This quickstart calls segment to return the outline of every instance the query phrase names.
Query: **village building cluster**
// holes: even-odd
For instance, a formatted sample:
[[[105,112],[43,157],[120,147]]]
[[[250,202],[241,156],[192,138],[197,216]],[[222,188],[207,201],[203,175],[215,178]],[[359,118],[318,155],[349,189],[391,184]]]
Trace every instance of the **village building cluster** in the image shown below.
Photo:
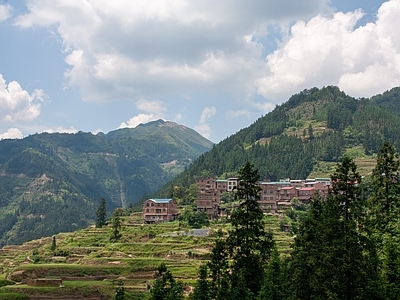
[[[259,204],[264,213],[268,212],[275,213],[291,204],[291,200],[295,198],[302,203],[308,203],[317,191],[323,199],[328,195],[328,189],[331,183],[330,178],[314,178],[316,179],[296,180],[285,179],[278,182],[259,182],[258,184],[261,189],[260,194]],[[235,189],[238,184],[238,178],[229,178],[225,180],[219,180],[210,177],[208,178],[201,178],[196,181],[198,190],[197,197],[197,208],[204,211],[210,219],[216,219],[225,214],[225,209],[222,204],[233,195]]]
[[[266,213],[275,213],[291,205],[291,200],[295,198],[302,203],[308,203],[317,191],[323,199],[327,196],[329,187],[331,183],[330,178],[314,178],[316,179],[296,180],[287,179],[276,182],[266,182],[262,181],[257,184],[261,187],[259,203],[261,209]],[[198,192],[196,201],[197,209],[205,212],[209,219],[217,219],[226,214],[227,206],[222,204],[232,201],[235,190],[238,185],[238,178],[233,177],[223,180],[208,177],[197,179],[196,183]],[[171,198],[166,199],[149,199],[144,202],[143,207],[143,221],[146,223],[154,223],[170,221],[176,219],[178,214],[178,209],[177,202]]]

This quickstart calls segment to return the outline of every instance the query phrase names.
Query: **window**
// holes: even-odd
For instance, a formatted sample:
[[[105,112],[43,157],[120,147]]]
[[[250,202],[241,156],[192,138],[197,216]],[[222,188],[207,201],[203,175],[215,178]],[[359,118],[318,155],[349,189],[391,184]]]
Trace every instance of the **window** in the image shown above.
[[[149,203],[146,203],[147,208],[149,205]]]
[[[163,207],[167,206],[165,205],[167,204],[163,203]]]
[[[270,196],[270,200],[273,200],[273,196]]]
[[[210,204],[209,200],[208,202],[207,200],[207,206],[211,205]]]
[[[149,209],[146,209],[146,212],[149,212]]]
[[[273,190],[270,190],[270,194],[273,194]]]

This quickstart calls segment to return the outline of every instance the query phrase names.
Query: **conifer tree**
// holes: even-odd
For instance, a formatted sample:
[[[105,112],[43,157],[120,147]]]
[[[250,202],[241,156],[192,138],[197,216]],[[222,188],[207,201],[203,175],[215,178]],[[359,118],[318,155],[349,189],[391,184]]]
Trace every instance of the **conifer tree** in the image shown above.
[[[104,198],[100,198],[100,203],[96,212],[96,228],[100,228],[105,225],[106,221],[106,202]]]
[[[216,239],[214,246],[211,251],[210,257],[210,261],[208,262],[207,266],[210,272],[211,281],[210,284],[210,294],[212,298],[216,297],[219,292],[221,296],[224,288],[227,288],[226,284],[228,281],[228,275],[229,277],[228,270],[229,265],[228,262],[228,256],[226,247],[226,243],[221,239]]]
[[[56,238],[57,237],[53,236],[52,241],[51,250],[54,251],[56,250]]]
[[[364,226],[362,198],[360,199],[358,186],[361,180],[354,161],[347,157],[343,157],[337,166],[336,172],[332,176],[332,188],[326,200],[322,202],[317,199],[313,200],[307,216],[300,228],[295,240],[290,263],[291,280],[290,285],[292,289],[290,299],[381,299],[380,280],[378,270],[378,261],[374,241],[365,234]]]
[[[399,158],[394,148],[387,140],[381,147],[377,157],[377,162],[372,175],[373,193],[371,197],[371,212],[370,216],[373,223],[380,233],[384,233],[390,231],[390,222],[397,219],[397,215],[399,211],[400,202],[399,198],[400,194]]]
[[[121,221],[116,209],[114,212],[114,215],[112,223],[112,234],[110,238],[110,241],[115,242],[119,240],[122,236],[120,232],[121,228]]]
[[[150,300],[179,300],[183,299],[183,287],[182,283],[178,282],[174,279],[170,270],[168,270],[165,264],[161,263],[155,275],[155,280],[153,286],[150,291]]]
[[[398,215],[400,208],[400,195],[399,158],[394,148],[389,142],[385,142],[380,149],[377,159],[377,163],[373,171],[372,180],[372,184],[373,192],[370,198],[370,209],[369,220],[374,230],[375,236],[379,246],[380,252],[383,286],[385,297],[387,299],[400,299],[400,253],[399,249],[400,245],[399,236],[400,236],[399,227]]]
[[[209,300],[210,298],[210,292],[208,278],[208,269],[206,265],[201,265],[199,268],[199,278],[196,283],[194,289],[193,293],[190,296],[190,300]]]
[[[231,218],[232,228],[227,239],[227,249],[232,262],[231,287],[238,289],[242,288],[242,292],[252,298],[256,296],[261,288],[264,271],[271,253],[274,243],[272,233],[265,230],[265,225],[263,219],[263,213],[258,203],[260,187],[256,184],[259,178],[258,172],[253,165],[248,162],[239,172],[239,183],[236,192],[236,197],[242,201],[237,209],[232,212]]]

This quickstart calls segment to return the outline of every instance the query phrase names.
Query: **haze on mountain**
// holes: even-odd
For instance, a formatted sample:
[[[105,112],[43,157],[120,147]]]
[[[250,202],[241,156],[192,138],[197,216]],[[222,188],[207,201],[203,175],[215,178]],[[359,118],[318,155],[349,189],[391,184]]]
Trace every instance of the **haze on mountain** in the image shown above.
[[[133,204],[141,198],[151,194],[182,171],[202,153],[210,149],[214,144],[190,128],[175,123],[159,120],[137,126],[133,129],[127,128],[95,135],[89,133],[79,132],[75,134],[57,133],[45,133],[32,135],[23,139],[5,140],[0,141],[0,245],[21,243],[28,240],[64,231],[70,231],[87,226],[93,222],[100,198],[105,197],[109,214],[117,207],[126,207]]]
[[[347,95],[336,86],[304,90],[290,97],[288,101],[257,120],[250,126],[241,130],[215,145],[192,130],[178,124],[161,120],[138,126],[134,129],[123,129],[105,134],[78,133],[74,134],[36,134],[21,140],[5,140],[0,142],[0,235],[2,244],[20,243],[27,240],[84,227],[94,223],[95,211],[101,197],[107,199],[107,209],[109,213],[116,207],[125,207],[151,195],[158,197],[174,197],[174,187],[188,188],[200,176],[226,176],[235,172],[248,161],[254,164],[263,180],[278,180],[282,178],[307,178],[311,171],[327,162],[336,162],[346,149],[353,147],[363,151],[366,156],[376,153],[385,139],[400,149],[400,87],[370,98],[356,99]]]

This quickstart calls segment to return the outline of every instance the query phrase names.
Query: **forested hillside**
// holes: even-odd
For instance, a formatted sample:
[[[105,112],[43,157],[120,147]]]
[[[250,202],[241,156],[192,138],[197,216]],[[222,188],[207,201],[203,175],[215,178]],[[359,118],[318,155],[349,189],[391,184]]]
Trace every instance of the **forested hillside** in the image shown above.
[[[33,135],[20,140],[0,140],[0,245],[20,243],[27,240],[51,235],[61,231],[69,231],[84,227],[94,220],[95,212],[101,197],[105,197],[110,214],[114,208],[133,204],[144,195],[153,193],[180,172],[201,154],[212,147],[212,143],[193,130],[172,122],[165,122],[160,120],[130,129],[123,129],[104,134],[95,135],[81,132],[74,134],[45,133]]]
[[[181,186],[186,187],[193,183],[196,177],[205,175],[220,176],[236,171],[248,161],[253,162],[259,172],[262,179],[274,181],[283,178],[306,178],[317,164],[321,162],[336,162],[341,156],[345,149],[356,146],[362,149],[367,156],[377,152],[385,140],[390,141],[396,148],[400,150],[400,88],[395,88],[380,95],[367,99],[356,99],[347,95],[334,86],[329,86],[321,89],[314,88],[306,90],[294,95],[285,103],[276,107],[273,111],[261,117],[250,126],[225,139],[208,152],[202,155],[184,172],[157,193],[161,195],[168,195],[171,186]]]

